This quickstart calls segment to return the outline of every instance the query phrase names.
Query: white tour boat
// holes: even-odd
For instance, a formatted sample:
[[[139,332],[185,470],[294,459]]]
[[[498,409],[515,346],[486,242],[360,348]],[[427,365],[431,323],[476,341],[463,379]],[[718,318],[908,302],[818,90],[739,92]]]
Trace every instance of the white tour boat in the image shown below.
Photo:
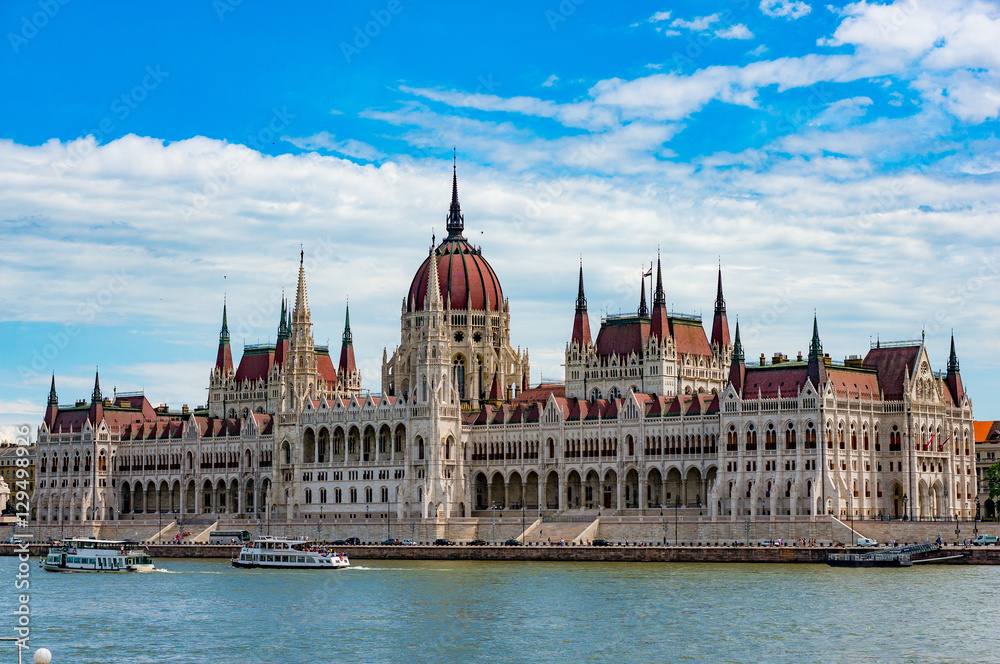
[[[350,563],[346,554],[333,551],[331,547],[320,542],[300,539],[290,539],[267,536],[262,536],[245,544],[241,549],[238,556],[231,561],[234,567],[244,568],[339,569],[349,567]]]
[[[47,556],[42,563],[43,570],[56,572],[148,572],[154,569],[152,558],[143,544],[131,541],[80,538],[67,540],[51,547]]]

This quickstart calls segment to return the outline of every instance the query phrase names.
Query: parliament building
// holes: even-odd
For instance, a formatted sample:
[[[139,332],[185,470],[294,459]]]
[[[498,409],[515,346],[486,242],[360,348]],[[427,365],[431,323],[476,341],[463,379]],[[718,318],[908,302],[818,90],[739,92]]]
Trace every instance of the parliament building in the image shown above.
[[[283,303],[274,344],[246,346],[237,366],[233,359],[224,305],[217,359],[208,376],[208,404],[176,411],[153,406],[141,392],[104,397],[97,377],[91,399],[60,405],[54,376],[44,418],[39,428],[33,518],[44,525],[107,521],[126,515],[205,515],[290,521],[335,517],[425,519],[489,516],[491,508],[546,514],[642,514],[667,507],[691,510],[720,521],[772,518],[816,519],[817,515],[886,519],[973,518],[976,485],[972,403],[963,388],[953,337],[946,372],[935,371],[923,341],[869,344],[868,352],[835,363],[823,350],[818,322],[814,317],[808,355],[764,357],[748,363],[737,323],[731,335],[719,269],[710,333],[701,317],[668,312],[659,258],[649,305],[644,280],[636,313],[602,317],[596,337],[592,336],[581,264],[576,304],[566,303],[565,383],[529,384],[529,355],[511,340],[511,304],[480,248],[467,242],[455,175],[445,239],[430,246],[402,300],[399,345],[384,352],[379,392],[365,390],[356,364],[348,312],[337,365],[327,347],[315,345],[302,256],[294,303]]]

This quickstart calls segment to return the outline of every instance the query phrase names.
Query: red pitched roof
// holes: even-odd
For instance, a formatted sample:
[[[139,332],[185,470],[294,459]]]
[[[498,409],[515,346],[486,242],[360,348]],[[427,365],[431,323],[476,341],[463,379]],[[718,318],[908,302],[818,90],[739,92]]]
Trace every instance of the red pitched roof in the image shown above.
[[[742,397],[749,399],[758,399],[758,389],[761,398],[778,398],[779,390],[782,397],[791,398],[797,396],[807,379],[807,364],[797,362],[763,367],[746,367],[745,386]]]
[[[710,357],[712,353],[711,346],[701,323],[696,321],[671,317],[669,320],[671,333],[675,340],[676,347],[679,354],[697,355]]]
[[[321,380],[326,382],[331,385],[336,385],[338,378],[336,370],[333,365],[331,357],[328,352],[317,352],[316,358],[317,360],[317,369]]]
[[[897,401],[903,399],[903,381],[908,372],[912,378],[913,372],[920,348],[919,344],[912,346],[885,348],[883,347],[871,349],[864,360],[864,367],[877,369],[878,381],[886,400]]]
[[[274,363],[275,350],[273,346],[261,346],[263,347],[250,348],[246,349],[241,359],[234,378],[238,381],[250,380],[251,381],[266,379],[271,368]]]
[[[827,367],[827,379],[832,382],[838,397],[843,398],[873,398],[878,399],[880,395],[879,383],[876,372],[842,367]]]
[[[605,356],[615,355],[624,357],[632,353],[642,354],[643,347],[650,335],[650,318],[630,317],[610,318],[603,321],[595,344],[598,355]]]

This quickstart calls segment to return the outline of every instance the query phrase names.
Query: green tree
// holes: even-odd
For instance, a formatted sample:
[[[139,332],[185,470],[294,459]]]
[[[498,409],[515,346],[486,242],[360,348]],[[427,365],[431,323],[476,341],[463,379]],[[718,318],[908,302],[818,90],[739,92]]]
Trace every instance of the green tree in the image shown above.
[[[983,475],[983,482],[985,487],[988,492],[990,499],[995,501],[1000,495],[1000,463],[999,461],[986,469]]]

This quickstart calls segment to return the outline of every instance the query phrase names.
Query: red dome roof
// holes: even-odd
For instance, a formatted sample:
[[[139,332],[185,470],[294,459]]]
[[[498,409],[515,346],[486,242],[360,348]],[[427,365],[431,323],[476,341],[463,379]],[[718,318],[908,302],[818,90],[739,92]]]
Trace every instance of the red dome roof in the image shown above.
[[[451,308],[486,311],[488,302],[489,311],[500,311],[503,299],[500,283],[494,271],[478,250],[470,245],[463,236],[455,234],[446,239],[435,251],[437,258],[439,283],[442,300],[445,304],[450,300]],[[429,256],[422,264],[416,273],[410,287],[407,300],[407,308],[412,311],[423,309],[427,288],[430,260]]]

